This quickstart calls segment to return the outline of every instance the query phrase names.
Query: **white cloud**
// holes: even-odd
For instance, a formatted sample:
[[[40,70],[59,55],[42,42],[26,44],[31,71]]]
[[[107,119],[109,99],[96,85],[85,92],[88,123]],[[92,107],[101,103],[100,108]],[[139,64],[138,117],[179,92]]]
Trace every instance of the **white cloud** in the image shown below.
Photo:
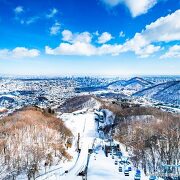
[[[56,35],[60,32],[61,24],[59,22],[55,22],[51,28],[50,29],[50,34],[52,35]]]
[[[100,35],[102,36],[99,36],[98,41],[98,43],[103,44],[109,41],[113,38],[111,34],[107,32],[105,32]]]
[[[17,6],[14,10],[15,13],[18,14],[22,13],[24,10],[22,6]]]
[[[160,57],[161,59],[168,58],[180,58],[180,45],[175,45],[171,47],[170,47],[168,51],[163,55]]]
[[[64,41],[68,41],[66,42],[72,41],[73,37],[73,36],[72,32],[68,30],[64,30],[62,33],[62,40]]]
[[[70,31],[68,30],[64,30],[62,33],[62,40],[70,43],[74,43],[78,42],[89,43],[91,42],[92,38],[91,34],[89,32],[75,33],[74,34]]]
[[[98,47],[95,46],[89,43],[79,42],[77,42],[72,44],[68,43],[61,43],[57,48],[53,49],[48,46],[45,47],[45,50],[46,54],[53,55],[74,55],[83,56],[87,56],[98,55],[96,56],[105,55],[119,55],[122,50],[122,45],[117,45],[103,44],[102,46]]]
[[[45,49],[46,54],[57,55],[77,55],[88,56],[95,55],[95,52],[96,50],[94,46],[88,43],[81,42],[77,42],[72,44],[68,43],[61,43],[57,48],[53,49],[49,48],[51,47],[46,46]]]
[[[134,37],[122,44],[114,44],[112,45],[108,44],[104,44],[100,46],[96,46],[91,43],[93,35],[88,32],[77,33],[73,33],[67,29],[62,32],[62,40],[67,43],[61,43],[57,48],[53,49],[47,46],[46,51],[47,54],[62,55],[88,55],[86,56],[95,55],[108,55],[106,54],[114,55],[118,55],[123,52],[127,52],[131,51],[135,53],[138,57],[144,58],[154,54],[162,49],[157,43],[164,43],[174,41],[180,41],[180,21],[178,21],[178,17],[180,17],[180,10],[178,10],[173,13],[165,17],[161,17],[151,24],[146,26],[144,30],[140,33],[135,33]],[[108,39],[106,34],[104,37],[106,38],[102,38],[104,33],[99,37],[99,43],[105,43],[109,40],[113,38],[110,34]],[[166,56],[171,56],[167,54]]]
[[[161,41],[167,42],[180,40],[180,23],[179,19],[180,15],[180,10],[177,10],[177,11],[164,17],[162,17],[158,19],[154,22],[149,25],[147,25],[145,30],[146,31],[142,32],[143,37],[144,35],[148,41],[163,42]]]
[[[58,12],[59,11],[55,8],[54,8],[52,9],[51,9],[49,14],[46,15],[47,18],[53,18]]]
[[[40,17],[36,16],[32,16],[34,17],[31,17],[25,21],[23,22],[28,25],[34,23],[40,19]]]
[[[0,49],[0,59],[4,59],[17,58],[29,58],[27,57],[31,58],[36,57],[40,55],[40,51],[36,49],[28,49],[24,47],[17,47],[12,50],[6,49]]]
[[[137,33],[134,38],[130,40],[123,44],[113,44],[115,45],[108,44],[104,44],[100,46],[96,46],[91,43],[91,41],[92,37],[90,33],[86,32],[78,33],[73,34],[70,30],[65,30],[62,32],[63,40],[67,42],[61,43],[57,48],[53,49],[48,46],[45,47],[45,50],[46,54],[55,55],[78,55],[82,56],[103,55],[118,55],[123,52],[133,51],[135,54],[143,58],[148,56],[159,50],[160,50],[160,46],[155,46],[148,43],[143,37],[140,33]]]
[[[152,54],[155,52],[161,49],[159,46],[148,46],[151,45],[153,43],[163,42],[167,42],[180,40],[180,22],[178,21],[178,17],[180,17],[180,10],[178,10],[173,13],[164,17],[162,17],[158,19],[154,22],[149,25],[146,26],[144,31],[143,29],[141,33],[136,33],[134,37],[126,42],[124,45],[125,52],[126,51],[134,51],[135,53],[136,54],[141,56],[142,57],[148,57],[146,56]],[[144,56],[143,54],[144,51]],[[148,54],[147,52],[148,50]]]
[[[115,45],[103,44],[102,46],[98,47],[95,46],[91,43],[92,39],[92,35],[88,32],[76,33],[72,33],[72,32],[68,30],[64,30],[62,33],[62,40],[66,42],[60,44],[57,48],[53,49],[48,46],[45,47],[45,50],[46,54],[55,55],[77,55],[84,56],[101,55],[105,55],[109,54],[114,55],[118,55],[122,46],[123,45]]]
[[[138,0],[138,3],[137,0],[125,0],[125,3],[126,5],[129,9],[133,17],[139,16],[139,15],[147,13],[150,8],[151,8],[156,4],[158,0]]]
[[[148,57],[161,49],[161,47],[159,46],[155,46],[151,44],[149,45],[148,45],[144,47],[137,50],[135,50],[135,54],[142,58],[144,58]]]
[[[119,37],[125,37],[125,34],[122,30],[119,34]]]
[[[16,19],[20,24],[25,25],[29,25],[34,23],[38,21],[40,18],[39,16],[32,16],[34,17],[23,18],[25,19],[19,18],[17,17]]]
[[[120,4],[120,3],[124,3],[128,8],[131,13],[132,16],[135,17],[140,15],[143,14],[147,13],[149,9],[153,7],[158,1],[159,0],[138,0],[138,3],[137,0],[101,0],[102,2],[111,7],[114,7]]]

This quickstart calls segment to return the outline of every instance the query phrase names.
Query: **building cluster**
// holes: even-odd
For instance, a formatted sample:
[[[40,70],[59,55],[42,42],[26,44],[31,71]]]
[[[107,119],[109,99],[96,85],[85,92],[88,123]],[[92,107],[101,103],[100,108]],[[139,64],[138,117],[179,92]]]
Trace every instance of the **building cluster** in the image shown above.
[[[71,79],[62,78],[58,79],[10,79],[6,78],[0,80],[0,117],[1,117],[10,113],[14,112],[14,110],[19,109],[25,106],[32,105],[38,106],[44,108],[50,107],[52,108],[58,106],[66,100],[66,99],[71,97],[75,95],[74,90],[75,84],[73,80]]]

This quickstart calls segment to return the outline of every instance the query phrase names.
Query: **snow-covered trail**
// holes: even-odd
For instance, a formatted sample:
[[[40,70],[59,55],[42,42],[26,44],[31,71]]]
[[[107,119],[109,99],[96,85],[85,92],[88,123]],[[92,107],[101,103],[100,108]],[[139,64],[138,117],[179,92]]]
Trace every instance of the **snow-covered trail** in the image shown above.
[[[84,127],[83,131],[80,136],[80,147],[81,151],[78,159],[75,165],[72,169],[70,169],[66,175],[66,177],[71,177],[76,176],[85,169],[86,165],[87,165],[88,155],[88,150],[92,148],[94,141],[94,140],[96,137],[96,126],[94,118],[94,114],[92,113],[88,113],[84,116],[85,119],[84,123]]]

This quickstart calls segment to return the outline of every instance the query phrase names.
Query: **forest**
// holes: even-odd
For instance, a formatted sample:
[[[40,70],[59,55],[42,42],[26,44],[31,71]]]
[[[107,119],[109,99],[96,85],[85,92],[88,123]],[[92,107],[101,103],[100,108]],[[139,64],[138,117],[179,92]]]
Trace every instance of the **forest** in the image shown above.
[[[116,104],[107,103],[102,106],[112,111],[116,116],[114,121],[113,132],[113,138],[122,143],[126,145],[126,148],[130,155],[131,160],[135,167],[144,169],[145,174],[169,173],[176,174],[180,173],[175,167],[167,169],[162,168],[169,165],[175,165],[179,164],[180,158],[179,150],[180,146],[180,116],[177,114],[168,113],[156,108],[148,107],[129,107],[123,108]]]
[[[69,138],[73,138],[71,131],[66,127],[62,121],[46,111],[35,107],[28,107],[20,110],[6,117],[0,121],[0,177],[3,179],[13,179],[19,174],[25,174],[28,179],[34,178],[43,167],[45,171],[47,167],[59,162],[62,161],[70,160],[71,156],[67,153],[65,145]]]

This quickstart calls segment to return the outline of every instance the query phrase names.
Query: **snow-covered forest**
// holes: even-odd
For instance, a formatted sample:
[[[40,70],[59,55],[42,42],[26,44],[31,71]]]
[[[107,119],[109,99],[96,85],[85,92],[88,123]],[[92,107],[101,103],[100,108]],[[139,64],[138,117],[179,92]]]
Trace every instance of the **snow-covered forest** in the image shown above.
[[[70,130],[65,126],[63,122],[52,115],[37,108],[31,107],[17,112],[5,118],[0,121],[0,177],[5,179],[9,179],[15,177],[19,174],[24,173],[28,179],[35,177],[36,173],[40,170],[40,167],[45,169],[50,166],[61,161],[69,160],[71,157],[66,151],[65,145],[69,138],[72,138],[72,134]]]
[[[117,140],[122,143],[126,145],[127,149],[131,154],[131,160],[134,164],[135,167],[142,168],[146,174],[159,174],[163,172],[163,165],[175,165],[179,164],[178,159],[179,159],[180,125],[180,116],[176,114],[171,114],[155,108],[147,107],[130,107],[124,109],[115,104],[106,106],[107,107],[116,114],[114,132],[113,136]],[[170,169],[168,173],[177,173],[175,167],[174,169]]]

